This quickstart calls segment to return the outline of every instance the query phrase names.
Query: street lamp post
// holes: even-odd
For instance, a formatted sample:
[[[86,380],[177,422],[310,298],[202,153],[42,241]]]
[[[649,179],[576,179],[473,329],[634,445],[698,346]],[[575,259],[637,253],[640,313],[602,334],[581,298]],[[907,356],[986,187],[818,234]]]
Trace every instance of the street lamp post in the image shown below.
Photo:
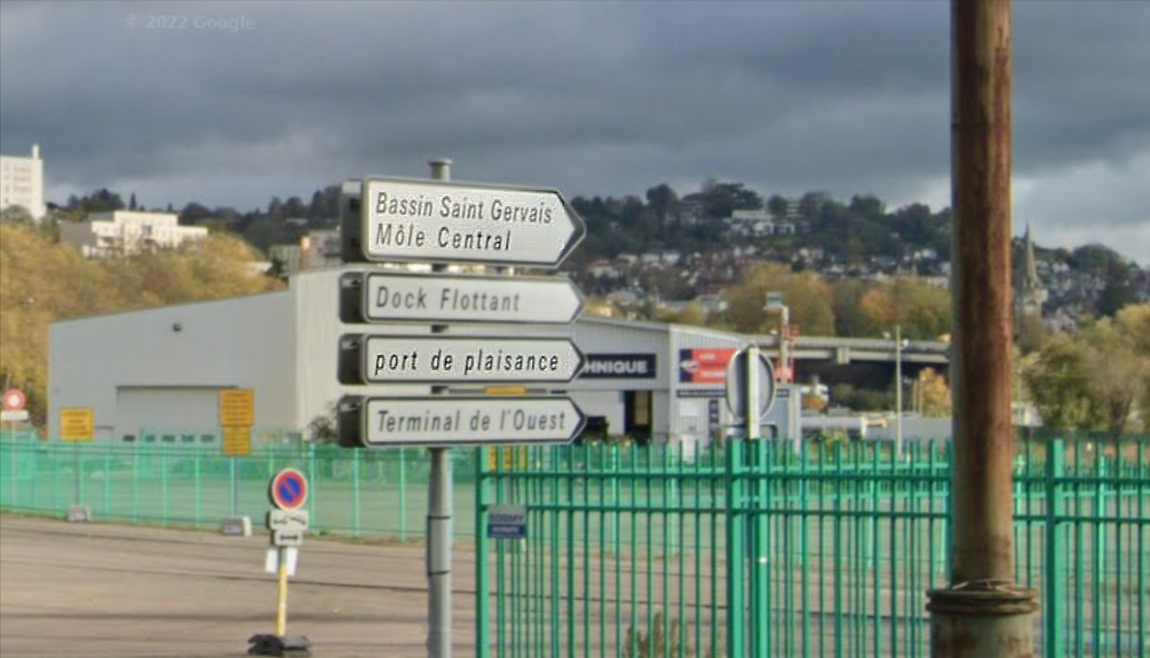
[[[902,350],[909,343],[901,338],[901,326],[897,324],[894,328],[895,368],[895,379],[896,383],[895,398],[896,413],[895,420],[895,453],[897,457],[901,457],[903,450],[903,429],[902,422],[903,410],[902,389],[903,385],[902,374]],[[884,332],[884,337],[890,339],[892,335],[888,332]]]
[[[793,381],[793,371],[791,367],[791,356],[789,346],[790,335],[789,316],[789,307],[783,303],[783,294],[779,292],[768,292],[766,296],[766,302],[763,309],[769,313],[780,315],[781,325],[779,336],[779,355],[777,373],[777,379],[781,382],[788,382]]]
[[[895,331],[896,373],[896,455],[901,457],[903,446],[902,419],[902,359],[901,355],[902,343],[900,331],[900,326],[896,324]]]

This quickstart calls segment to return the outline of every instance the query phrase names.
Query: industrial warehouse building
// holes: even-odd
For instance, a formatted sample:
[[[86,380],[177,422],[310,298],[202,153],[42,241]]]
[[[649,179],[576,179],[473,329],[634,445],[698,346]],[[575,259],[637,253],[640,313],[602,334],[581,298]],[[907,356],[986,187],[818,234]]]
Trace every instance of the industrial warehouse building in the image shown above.
[[[344,386],[337,379],[338,343],[342,334],[425,335],[432,333],[428,324],[351,325],[340,322],[338,305],[341,269],[307,271],[291,277],[288,290],[246,297],[189,304],[54,323],[50,330],[49,436],[58,437],[62,410],[92,409],[96,440],[122,442],[221,443],[220,391],[248,388],[254,392],[254,435],[258,438],[308,437],[305,429],[316,417],[328,415],[343,394],[382,397],[429,394],[428,385]],[[681,443],[688,450],[722,435],[734,422],[725,402],[726,366],[734,352],[748,344],[744,336],[693,327],[580,317],[572,326],[502,325],[451,325],[444,335],[527,336],[570,336],[585,356],[585,368],[571,383],[545,386],[546,391],[568,394],[590,419],[589,427],[639,439]],[[767,421],[776,425],[782,435],[798,436],[799,395],[784,387]],[[476,393],[482,386],[451,387],[450,392]],[[525,383],[534,393],[545,387]]]

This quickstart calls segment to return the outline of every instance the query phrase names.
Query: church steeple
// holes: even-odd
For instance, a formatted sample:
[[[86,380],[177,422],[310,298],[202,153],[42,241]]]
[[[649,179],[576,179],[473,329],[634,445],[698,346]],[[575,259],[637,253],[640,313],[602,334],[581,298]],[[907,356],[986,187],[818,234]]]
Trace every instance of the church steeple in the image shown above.
[[[1041,315],[1042,305],[1046,298],[1046,292],[1038,275],[1033,243],[1031,236],[1029,223],[1027,225],[1020,249],[1015,258],[1014,291],[1016,315],[1029,314]]]

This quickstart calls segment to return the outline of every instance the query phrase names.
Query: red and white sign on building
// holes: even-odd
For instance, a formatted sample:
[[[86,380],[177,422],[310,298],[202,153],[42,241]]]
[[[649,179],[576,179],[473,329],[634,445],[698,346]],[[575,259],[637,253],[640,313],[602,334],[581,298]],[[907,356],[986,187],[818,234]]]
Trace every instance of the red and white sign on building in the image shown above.
[[[26,397],[22,391],[15,389],[11,389],[3,393],[3,410],[8,411],[19,411],[24,409],[26,402]]]

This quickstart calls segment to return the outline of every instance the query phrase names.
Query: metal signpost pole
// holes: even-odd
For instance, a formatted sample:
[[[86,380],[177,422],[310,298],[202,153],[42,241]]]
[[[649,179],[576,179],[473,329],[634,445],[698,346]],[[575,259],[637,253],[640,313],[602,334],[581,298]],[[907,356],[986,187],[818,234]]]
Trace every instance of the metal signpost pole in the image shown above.
[[[746,440],[751,441],[759,439],[761,435],[760,397],[759,364],[759,350],[757,346],[751,344],[746,351],[746,381],[745,385],[746,411]]]
[[[452,468],[449,448],[437,447],[430,448],[431,470],[430,474],[427,525],[427,570],[429,590],[429,625],[427,642],[428,654],[430,658],[449,658],[451,654],[451,634],[452,612],[451,608],[452,508]],[[439,181],[450,181],[451,159],[440,159],[429,162],[432,179]],[[432,334],[443,333],[447,325],[432,325]],[[432,394],[443,393],[443,387],[433,387]],[[445,267],[437,264],[432,271],[443,271]]]
[[[310,486],[305,475],[298,470],[289,468],[281,471],[273,476],[269,483],[268,493],[273,509],[268,512],[266,519],[272,546],[268,552],[267,572],[277,575],[277,609],[274,635],[262,634],[253,635],[248,641],[253,645],[247,652],[252,655],[307,657],[311,655],[310,640],[303,635],[287,636],[288,578],[295,575],[295,566],[299,548],[310,525],[309,513],[303,508],[308,498]]]
[[[1011,3],[1007,0],[952,0],[952,175],[954,219],[952,249],[955,337],[951,376],[954,394],[954,420],[952,470],[952,560],[949,586],[928,591],[932,630],[932,656],[939,658],[1021,658],[1035,655],[1033,616],[1038,607],[1035,592],[1015,582],[1013,464],[1015,448],[1011,416],[1012,310],[1011,289]]]
[[[287,611],[288,577],[289,573],[288,568],[287,549],[284,547],[277,547],[278,571],[278,600],[276,630],[276,635],[281,638],[285,637],[286,633]]]
[[[452,641],[452,468],[450,447],[460,444],[513,443],[570,443],[585,427],[586,418],[570,398],[547,395],[529,395],[523,386],[519,396],[460,395],[449,390],[448,384],[566,383],[577,376],[585,357],[571,341],[548,338],[463,338],[444,336],[449,324],[504,323],[571,324],[585,301],[569,281],[446,274],[447,264],[472,263],[498,267],[522,264],[556,268],[585,235],[585,225],[557,190],[450,184],[449,160],[430,161],[433,181],[377,178],[345,182],[346,205],[341,203],[344,261],[432,263],[432,276],[374,271],[346,272],[340,277],[340,317],[343,322],[430,322],[430,335],[439,337],[351,334],[341,336],[338,378],[343,385],[356,386],[404,382],[430,385],[429,395],[414,397],[344,395],[340,403],[340,443],[346,448],[427,445],[431,463],[428,495],[426,560],[429,593],[427,651],[432,658],[450,658]],[[546,427],[521,419],[538,418],[541,413],[554,421]],[[464,220],[475,219],[494,220],[484,225]]]

